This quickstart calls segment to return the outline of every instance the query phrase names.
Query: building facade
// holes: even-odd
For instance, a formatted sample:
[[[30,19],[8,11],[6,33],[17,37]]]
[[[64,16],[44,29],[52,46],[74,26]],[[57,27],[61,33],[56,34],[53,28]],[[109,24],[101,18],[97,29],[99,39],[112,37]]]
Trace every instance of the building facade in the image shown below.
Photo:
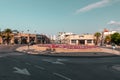
[[[66,37],[72,35],[74,33],[66,32],[59,32],[57,38],[57,43],[64,44],[65,42]]]
[[[96,45],[94,43],[94,39],[95,39],[93,34],[84,34],[80,35],[71,33],[60,32],[58,36],[58,43],[64,44],[77,45]]]
[[[21,33],[11,33],[13,34],[9,34],[11,35],[10,44],[25,44],[32,43],[41,44],[45,44],[50,43],[50,39],[45,35],[35,34]],[[2,37],[0,37],[0,44],[6,44],[6,40]]]
[[[117,32],[118,31],[112,30],[114,31],[107,30],[109,29],[104,29],[101,36],[101,44],[103,45],[107,43],[108,44],[110,44],[110,41],[105,42],[106,35],[107,36],[109,36]]]
[[[74,35],[70,35],[65,38],[65,42],[66,44],[77,45],[95,45],[94,42],[94,35],[90,34],[85,34],[81,35],[73,34]]]

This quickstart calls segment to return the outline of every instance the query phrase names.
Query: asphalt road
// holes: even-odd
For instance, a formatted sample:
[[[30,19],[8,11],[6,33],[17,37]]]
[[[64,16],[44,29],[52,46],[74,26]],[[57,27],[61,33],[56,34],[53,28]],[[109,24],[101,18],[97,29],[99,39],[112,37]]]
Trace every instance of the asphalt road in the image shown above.
[[[0,52],[0,80],[120,80],[120,57],[112,57],[94,58],[78,58],[60,57],[55,57],[39,56],[35,56],[22,53],[14,52],[15,51],[11,52]]]

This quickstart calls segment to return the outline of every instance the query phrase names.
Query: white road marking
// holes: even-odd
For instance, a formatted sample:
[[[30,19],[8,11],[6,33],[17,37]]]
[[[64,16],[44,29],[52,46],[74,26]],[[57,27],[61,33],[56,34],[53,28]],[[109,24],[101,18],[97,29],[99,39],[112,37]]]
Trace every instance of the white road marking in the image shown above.
[[[31,65],[30,63],[26,63],[24,64]]]
[[[49,59],[42,59],[42,61],[50,62],[54,62]]]
[[[16,73],[25,75],[30,76],[31,75],[26,68],[22,69],[18,68],[19,67],[14,67],[13,69],[17,70],[13,72]]]
[[[59,59],[61,58],[57,59],[57,61],[68,61],[68,59]]]
[[[51,63],[55,64],[64,64],[64,63],[57,61]]]
[[[41,69],[41,70],[45,70],[46,69],[40,66],[36,65],[35,66],[35,67]]]
[[[116,65],[112,66],[112,68],[118,71],[120,71],[120,65]]]
[[[61,65],[65,64],[59,61],[53,61],[49,59],[44,59],[42,60],[53,64],[63,64]]]
[[[73,80],[69,78],[58,73],[52,73],[55,75],[64,79],[69,80]]]

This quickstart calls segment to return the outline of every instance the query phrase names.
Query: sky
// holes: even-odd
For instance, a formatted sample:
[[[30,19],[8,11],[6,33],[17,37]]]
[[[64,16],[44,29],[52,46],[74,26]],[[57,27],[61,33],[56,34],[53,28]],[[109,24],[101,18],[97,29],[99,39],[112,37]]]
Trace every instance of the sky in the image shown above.
[[[7,28],[9,28],[13,30],[17,30],[21,32],[25,32],[26,33],[29,29],[29,33],[49,34],[56,34],[59,32],[70,32],[78,34],[87,33],[94,33],[98,31],[102,31],[105,28],[111,29],[111,30],[115,29],[119,29],[120,25],[120,0],[0,0],[0,29],[3,30]]]

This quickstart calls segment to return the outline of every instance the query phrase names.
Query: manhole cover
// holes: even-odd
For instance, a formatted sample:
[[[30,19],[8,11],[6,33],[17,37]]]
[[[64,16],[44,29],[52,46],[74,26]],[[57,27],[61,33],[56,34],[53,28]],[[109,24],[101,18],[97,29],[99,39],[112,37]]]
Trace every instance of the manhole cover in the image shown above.
[[[120,65],[116,65],[112,66],[112,69],[119,71],[120,71]]]

